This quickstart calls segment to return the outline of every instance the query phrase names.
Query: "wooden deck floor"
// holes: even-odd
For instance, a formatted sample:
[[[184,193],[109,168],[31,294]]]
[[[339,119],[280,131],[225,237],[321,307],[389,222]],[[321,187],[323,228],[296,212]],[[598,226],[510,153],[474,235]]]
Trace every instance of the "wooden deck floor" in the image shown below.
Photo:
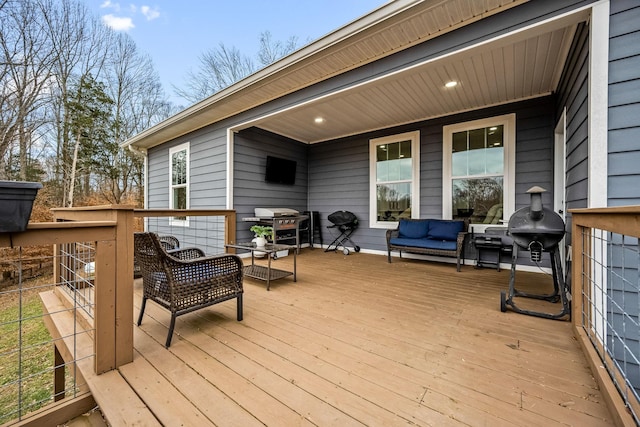
[[[298,283],[289,278],[273,282],[268,293],[263,282],[245,278],[244,321],[235,321],[235,300],[177,318],[176,333],[169,351],[164,348],[170,314],[149,302],[142,325],[135,328],[135,361],[120,368],[120,373],[163,425],[274,426],[347,426],[351,425],[490,426],[608,426],[614,424],[567,321],[553,321],[499,310],[499,290],[507,289],[509,272],[465,266],[459,274],[451,264],[396,259],[389,265],[383,256],[358,253],[348,255],[305,248],[298,257]],[[529,284],[550,286],[551,279],[543,274],[517,273],[518,287],[524,290]],[[292,268],[292,255],[273,262],[279,268]],[[136,315],[139,308],[141,284],[136,282]]]

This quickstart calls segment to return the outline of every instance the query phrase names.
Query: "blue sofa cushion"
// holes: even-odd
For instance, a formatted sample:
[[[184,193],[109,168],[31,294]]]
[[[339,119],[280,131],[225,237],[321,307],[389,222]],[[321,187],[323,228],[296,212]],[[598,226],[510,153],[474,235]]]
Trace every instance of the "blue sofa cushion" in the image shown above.
[[[426,244],[429,249],[445,250],[449,250],[454,251],[457,249],[457,240],[444,240],[434,239],[428,238]]]
[[[455,251],[457,248],[457,241],[446,241],[426,238],[418,239],[398,237],[390,239],[390,243],[394,245],[401,246],[414,247],[428,249],[446,250],[450,250]]]
[[[402,238],[418,239],[427,237],[427,235],[429,228],[429,221],[425,220],[415,221],[410,221],[403,219],[399,220],[398,235],[401,239]]]
[[[432,239],[454,241],[457,239],[458,233],[463,231],[464,225],[464,221],[436,220],[431,220],[429,223],[428,237]]]

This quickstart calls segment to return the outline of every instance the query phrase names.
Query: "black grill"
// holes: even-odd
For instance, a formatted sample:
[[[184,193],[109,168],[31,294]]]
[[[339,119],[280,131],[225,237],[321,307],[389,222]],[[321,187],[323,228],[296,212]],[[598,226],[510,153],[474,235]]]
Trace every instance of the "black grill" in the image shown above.
[[[565,224],[561,217],[550,209],[544,207],[542,203],[542,193],[547,191],[537,186],[526,191],[531,195],[530,205],[515,212],[509,220],[508,231],[514,242],[513,248],[511,272],[508,298],[504,291],[501,292],[501,311],[506,312],[508,306],[518,313],[553,319],[560,319],[570,314],[570,296],[562,270],[559,244],[565,234]],[[543,252],[550,253],[554,287],[554,292],[550,294],[534,294],[517,291],[515,287],[515,276],[518,248],[530,251],[530,259],[537,264],[541,261]],[[514,302],[514,297],[520,297],[540,299],[554,303],[561,302],[563,307],[560,312],[554,314],[521,309]]]
[[[333,224],[327,227],[329,229],[337,229],[340,233],[326,249],[325,252],[332,251],[336,251],[339,246],[343,246],[343,253],[348,256],[350,252],[344,243],[349,241],[356,252],[360,252],[360,247],[352,241],[350,237],[357,228],[358,226],[358,218],[352,212],[341,210],[328,215],[328,220]]]

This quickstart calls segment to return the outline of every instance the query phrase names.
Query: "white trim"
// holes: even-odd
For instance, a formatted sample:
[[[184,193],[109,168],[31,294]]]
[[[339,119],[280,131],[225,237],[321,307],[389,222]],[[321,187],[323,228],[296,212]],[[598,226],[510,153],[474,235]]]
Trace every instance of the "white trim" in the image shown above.
[[[603,1],[593,5],[590,23],[589,56],[589,92],[588,133],[589,143],[588,166],[589,170],[588,183],[588,208],[603,207],[608,206],[608,170],[607,166],[608,150],[608,76],[609,54],[609,1]]]
[[[169,174],[168,173],[169,181],[169,209],[173,209],[173,200],[172,167],[172,157],[175,152],[186,151],[186,209],[190,208],[190,155],[190,141],[182,144],[169,148],[168,164]],[[178,219],[174,217],[170,217],[170,225],[175,226],[180,226],[189,227],[189,217],[185,220]]]
[[[443,126],[443,152],[442,187],[442,219],[452,219],[452,196],[451,160],[452,138],[453,133],[467,130],[483,128],[493,125],[503,125],[504,162],[503,167],[504,186],[503,191],[503,218],[509,218],[515,211],[515,163],[516,141],[516,113],[512,113],[504,115],[491,117]],[[473,232],[483,232],[486,227],[495,227],[495,224],[473,224]]]
[[[554,195],[554,211],[559,214],[566,224],[566,131],[567,110],[565,106],[554,130],[554,183],[553,187]],[[567,238],[565,235],[558,245],[560,250],[562,271],[566,271],[566,267],[567,255],[565,247]]]
[[[420,148],[420,131],[413,131],[404,133],[386,136],[369,140],[369,156],[370,174],[369,179],[370,185],[369,189],[370,195],[369,218],[370,224],[370,228],[393,229],[398,226],[398,221],[378,221],[377,216],[377,197],[376,156],[376,146],[383,144],[411,140],[412,175],[411,179],[412,183],[411,206],[411,218],[420,218],[420,167],[421,163]]]
[[[149,159],[147,153],[145,152],[143,163],[143,183],[140,184],[144,186],[143,195],[144,199],[143,204],[144,209],[149,209],[149,187],[148,183],[149,173]]]
[[[566,111],[566,107],[564,107],[560,118],[554,131],[554,210],[561,216],[564,222],[566,216],[565,196],[566,188]]]
[[[227,129],[226,160],[226,209],[233,209],[234,203],[233,197],[234,197],[233,185],[234,175],[234,131],[230,128]]]

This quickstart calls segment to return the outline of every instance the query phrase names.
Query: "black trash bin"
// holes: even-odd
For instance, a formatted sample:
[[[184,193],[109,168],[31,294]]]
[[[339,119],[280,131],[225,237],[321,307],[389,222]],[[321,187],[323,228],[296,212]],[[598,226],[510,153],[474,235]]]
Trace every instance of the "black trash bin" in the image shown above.
[[[0,232],[19,232],[25,230],[29,221],[34,201],[37,194],[38,190],[42,188],[42,184],[35,182],[11,181],[0,181]]]

